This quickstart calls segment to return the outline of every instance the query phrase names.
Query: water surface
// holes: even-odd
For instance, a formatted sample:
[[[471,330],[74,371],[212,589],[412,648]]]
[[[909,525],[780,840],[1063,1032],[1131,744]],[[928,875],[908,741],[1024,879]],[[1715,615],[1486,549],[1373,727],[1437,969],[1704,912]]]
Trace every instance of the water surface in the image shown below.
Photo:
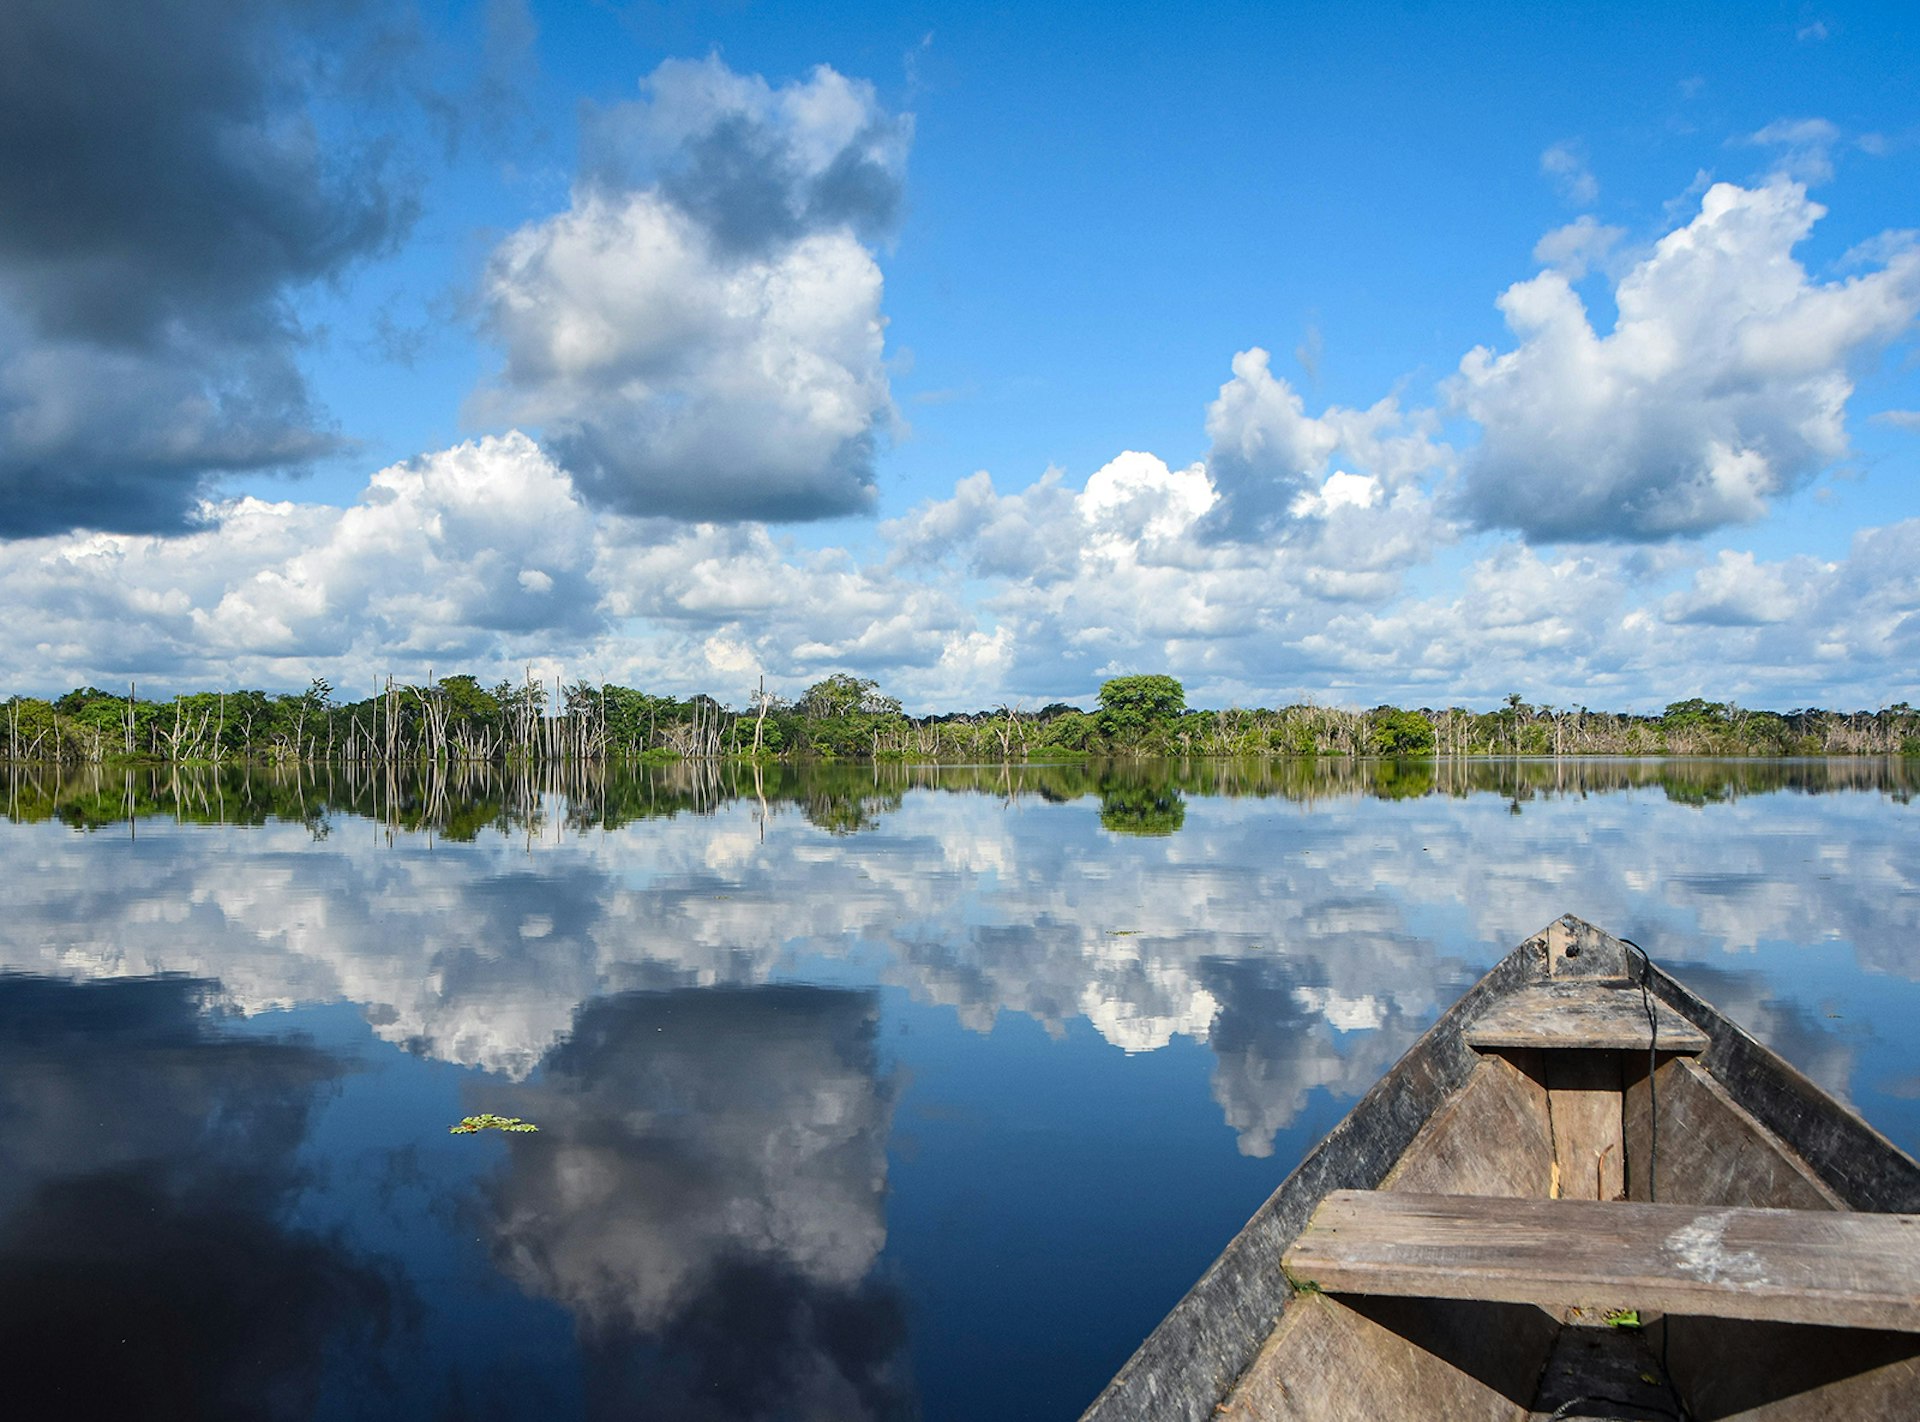
[[[1625,934],[1912,1152],[1920,1139],[1920,854],[1907,764],[1854,761],[1100,766],[723,770],[706,767],[536,780],[479,773],[410,779],[106,772],[11,777],[0,843],[0,1294],[15,1397],[54,1413],[213,1417],[1072,1418],[1291,1166],[1486,965],[1562,911]],[[538,1134],[449,1136],[447,1126],[480,1110],[536,1121]]]

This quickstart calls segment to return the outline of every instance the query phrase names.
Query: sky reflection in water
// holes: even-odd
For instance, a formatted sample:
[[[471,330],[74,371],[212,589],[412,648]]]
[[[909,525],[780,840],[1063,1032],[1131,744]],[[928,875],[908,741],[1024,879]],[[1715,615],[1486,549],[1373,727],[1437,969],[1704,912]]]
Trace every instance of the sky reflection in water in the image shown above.
[[[1905,765],[1610,762],[1477,767],[1174,766],[661,774],[559,783],[139,777],[10,783],[0,930],[0,1289],[29,1366],[24,1393],[73,1411],[336,1417],[404,1404],[420,1416],[1071,1417],[1299,1155],[1488,962],[1563,910],[1624,933],[1911,1150],[1920,1144],[1920,863]],[[476,1110],[539,1121],[540,1135],[447,1138],[445,1126]],[[126,1401],[161,1378],[162,1413]]]

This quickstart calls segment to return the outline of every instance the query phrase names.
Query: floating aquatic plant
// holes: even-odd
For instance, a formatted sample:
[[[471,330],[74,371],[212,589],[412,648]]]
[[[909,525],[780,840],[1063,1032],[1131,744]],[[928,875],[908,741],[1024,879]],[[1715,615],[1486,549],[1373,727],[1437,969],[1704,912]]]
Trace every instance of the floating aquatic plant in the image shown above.
[[[475,1133],[487,1129],[515,1132],[532,1132],[540,1130],[536,1125],[516,1117],[504,1117],[489,1113],[465,1117],[460,1123],[449,1128],[450,1133]]]

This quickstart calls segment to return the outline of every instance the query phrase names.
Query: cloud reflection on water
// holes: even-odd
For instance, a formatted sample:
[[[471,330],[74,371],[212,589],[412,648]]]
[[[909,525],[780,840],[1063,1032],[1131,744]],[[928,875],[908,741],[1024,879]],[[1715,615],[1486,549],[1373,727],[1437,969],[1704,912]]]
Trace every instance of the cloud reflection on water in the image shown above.
[[[203,1011],[211,984],[176,978],[85,983],[0,975],[0,1335],[8,1339],[4,1394],[11,1416],[205,1418],[304,1416],[313,1412],[330,1360],[349,1354],[364,1376],[378,1376],[384,1342],[412,1317],[413,1301],[393,1270],[331,1237],[293,1229],[283,1219],[304,1180],[295,1162],[315,1101],[343,1069],[331,1056],[299,1042],[223,1035]]]
[[[875,993],[795,986],[625,994],[588,1003],[530,1085],[483,1087],[478,1099],[489,1108],[539,1121],[541,1134],[517,1145],[486,1192],[485,1224],[499,1268],[529,1292],[563,1303],[579,1322],[593,1414],[847,1422],[913,1415],[902,1302],[885,1284],[869,1277],[885,1243],[886,1148],[893,1112],[893,1089],[877,1075]]]
[[[1212,1042],[1216,1096],[1247,1152],[1260,1155],[1316,1086],[1347,1096],[1363,1088],[1487,960],[1568,909],[1635,937],[1668,964],[1710,961],[1768,943],[1848,942],[1862,970],[1920,978],[1920,837],[1900,832],[1905,795],[1817,792],[1888,787],[1866,763],[1715,768],[1616,762],[1475,772],[1447,793],[1399,799],[1408,777],[1238,780],[1216,766],[1143,782],[1152,802],[1181,801],[1178,832],[1144,835],[1103,828],[1118,772],[1022,769],[953,783],[1003,794],[903,792],[914,776],[886,766],[781,787],[793,798],[705,800],[694,782],[648,781],[643,796],[677,813],[600,833],[582,816],[558,843],[529,846],[517,830],[450,847],[342,816],[320,843],[304,824],[270,823],[243,835],[154,825],[129,845],[8,828],[19,873],[0,892],[0,960],[22,969],[87,976],[172,970],[212,977],[242,1010],[339,997],[360,1004],[380,1035],[436,1057],[521,1079],[569,1032],[579,1005],[614,992],[763,985],[858,950],[874,975],[984,1031],[1001,1011],[1028,1014],[1056,1030],[1080,1016],[1125,1051],[1155,1051],[1179,1034]],[[1780,1046],[1842,1083],[1846,1052],[1779,1020]],[[607,783],[580,802],[640,804],[643,790]]]

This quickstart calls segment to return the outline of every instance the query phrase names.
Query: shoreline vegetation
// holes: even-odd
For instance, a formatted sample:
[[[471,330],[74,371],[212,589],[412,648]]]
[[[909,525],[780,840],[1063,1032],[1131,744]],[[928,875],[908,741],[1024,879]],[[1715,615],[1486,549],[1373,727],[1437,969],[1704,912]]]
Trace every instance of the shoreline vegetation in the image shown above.
[[[1868,713],[1805,708],[1780,713],[1694,698],[1649,715],[1527,704],[1516,692],[1493,710],[1447,707],[1345,709],[1308,702],[1275,709],[1189,709],[1181,682],[1166,675],[1122,676],[1102,683],[1094,711],[1059,702],[1033,710],[1005,703],[991,709],[912,717],[871,679],[829,675],[792,703],[759,689],[738,709],[703,694],[680,700],[611,684],[526,679],[486,687],[470,674],[385,685],[369,698],[345,702],[323,678],[298,695],[249,690],[185,693],[161,700],[83,687],[52,700],[9,696],[0,753],[15,764],[104,765],[120,763],[367,766],[645,764],[679,761],[858,761],[1000,765],[1094,758],[1502,758],[1538,756],[1920,756],[1920,712],[1903,702]]]

